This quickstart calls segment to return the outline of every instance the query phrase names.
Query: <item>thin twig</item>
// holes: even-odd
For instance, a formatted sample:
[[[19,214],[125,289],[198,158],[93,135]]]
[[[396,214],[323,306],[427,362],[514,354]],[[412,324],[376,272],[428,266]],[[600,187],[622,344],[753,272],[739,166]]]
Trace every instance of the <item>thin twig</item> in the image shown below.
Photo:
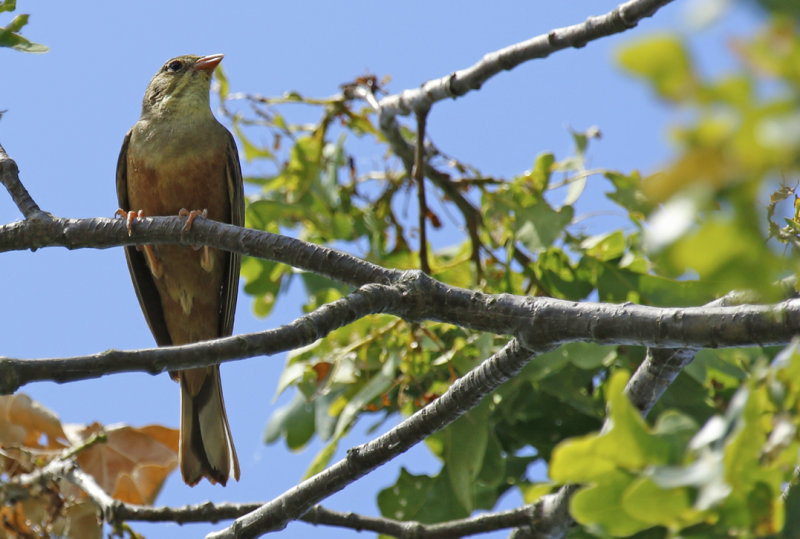
[[[32,198],[22,183],[19,178],[19,169],[14,160],[9,157],[2,146],[0,144],[0,181],[7,190],[18,208],[26,219],[45,219],[49,218],[49,214],[43,212]]]
[[[421,271],[427,274],[431,273],[428,257],[427,229],[426,225],[428,210],[425,194],[425,182],[424,165],[425,159],[424,142],[426,127],[427,110],[416,111],[417,129],[417,136],[414,159],[413,176],[417,185],[419,218],[419,224],[420,244],[419,248],[420,266]]]
[[[545,58],[553,53],[570,47],[579,48],[592,41],[625,31],[636,26],[641,19],[651,16],[659,9],[674,0],[629,0],[604,15],[588,17],[584,22],[556,29],[487,54],[478,62],[469,67],[426,82],[419,87],[385,97],[380,101],[381,115],[381,130],[395,115],[407,115],[430,107],[435,103],[444,99],[460,97],[472,90],[478,90],[487,80],[503,71],[510,70],[529,60]]]
[[[515,375],[534,355],[533,351],[522,347],[516,339],[512,339],[506,346],[460,379],[456,380],[442,396],[412,415],[384,434],[367,443],[350,449],[346,458],[334,464],[322,472],[302,482],[252,513],[238,519],[230,526],[218,532],[209,534],[207,538],[246,538],[255,537],[268,531],[282,529],[289,521],[297,519],[319,501],[342,489],[347,485],[404,452],[433,433],[443,428],[478,404],[484,396]]]

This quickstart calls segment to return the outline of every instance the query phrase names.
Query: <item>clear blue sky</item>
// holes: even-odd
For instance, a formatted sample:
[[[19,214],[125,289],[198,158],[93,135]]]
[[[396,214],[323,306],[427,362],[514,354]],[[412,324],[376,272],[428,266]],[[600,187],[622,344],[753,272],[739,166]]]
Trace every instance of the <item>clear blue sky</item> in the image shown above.
[[[222,53],[232,90],[275,95],[291,90],[318,97],[338,92],[339,85],[367,72],[393,77],[387,89],[397,92],[470,65],[487,52],[614,8],[615,1],[535,2],[456,0],[433,2],[265,2],[261,1],[129,2],[37,2],[18,0],[17,13],[32,14],[24,35],[51,48],[46,55],[30,55],[0,48],[4,79],[0,87],[0,142],[19,165],[23,182],[43,209],[64,217],[112,216],[116,208],[114,170],[123,135],[138,117],[146,83],[164,61],[176,55]],[[433,107],[428,130],[439,148],[479,167],[484,173],[510,177],[529,167],[537,153],[549,150],[564,158],[573,148],[567,127],[582,130],[597,124],[604,136],[590,148],[591,166],[653,171],[671,155],[665,129],[672,111],[655,101],[643,85],[620,73],[613,63],[613,52],[622,42],[661,29],[688,31],[685,14],[692,2],[678,1],[627,34],[594,42],[580,50],[568,50],[493,78],[481,91]],[[0,355],[29,358],[89,354],[110,348],[131,349],[154,345],[135,298],[121,249],[67,251],[50,247],[36,252],[0,253]],[[223,366],[223,382],[230,421],[242,465],[242,480],[227,487],[186,487],[175,472],[156,503],[176,505],[206,501],[250,501],[271,499],[296,483],[320,445],[295,455],[280,445],[264,446],[261,435],[270,413],[292,395],[272,401],[284,356],[254,358]],[[22,390],[58,413],[64,422],[178,425],[178,387],[165,375],[128,374],[64,385],[37,383]],[[437,469],[424,447],[417,447],[378,473],[370,475],[324,503],[332,508],[376,515],[375,493],[395,480],[400,464],[417,473]],[[709,73],[731,67],[724,40],[752,28],[754,15],[740,7],[723,25],[692,38],[701,51],[700,66]],[[248,296],[240,295],[235,332],[249,332],[272,328],[299,315],[302,298],[296,292],[282,298],[270,319],[256,319]],[[150,537],[196,537],[220,526],[133,523],[133,528]],[[292,523],[281,537],[352,537],[354,532]],[[0,221],[6,223],[22,218],[6,194],[0,192]],[[363,441],[363,424],[339,451]],[[360,171],[378,160],[360,155]],[[505,508],[519,503],[513,498],[504,500]]]

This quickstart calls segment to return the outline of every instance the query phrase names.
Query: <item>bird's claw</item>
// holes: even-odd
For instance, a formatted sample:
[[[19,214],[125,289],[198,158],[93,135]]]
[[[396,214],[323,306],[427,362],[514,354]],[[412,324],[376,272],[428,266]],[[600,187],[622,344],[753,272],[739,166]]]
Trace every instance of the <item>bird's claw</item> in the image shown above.
[[[197,217],[207,218],[208,213],[207,209],[200,210],[198,209],[189,211],[185,208],[181,208],[178,213],[179,216],[188,216],[187,221],[182,230],[184,232],[190,230],[193,222]]]
[[[127,211],[120,208],[115,212],[114,216],[117,217],[117,216],[122,217],[126,219],[126,225],[128,236],[132,236],[132,231],[133,221],[138,218],[143,218],[144,214],[143,210],[133,211]]]
[[[153,276],[157,279],[163,275],[163,268],[157,258],[152,245],[147,244],[135,246],[137,250],[143,252],[147,264]],[[132,211],[127,211],[120,208],[115,213],[115,217],[119,216],[126,219],[126,227],[130,237],[132,234],[132,228],[134,220],[144,218],[144,210]]]

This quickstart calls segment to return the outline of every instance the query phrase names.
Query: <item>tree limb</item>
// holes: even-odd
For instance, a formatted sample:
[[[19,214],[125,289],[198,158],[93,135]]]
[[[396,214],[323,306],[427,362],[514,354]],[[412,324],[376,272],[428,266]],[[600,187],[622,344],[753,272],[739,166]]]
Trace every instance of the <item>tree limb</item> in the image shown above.
[[[662,308],[630,304],[580,303],[544,297],[515,296],[508,294],[492,295],[446,285],[419,271],[397,272],[385,270],[385,275],[394,277],[392,285],[371,284],[276,329],[187,345],[128,351],[111,350],[98,354],[68,358],[26,359],[0,358],[0,393],[11,393],[26,383],[40,380],[71,381],[121,372],[146,372],[154,374],[170,370],[204,366],[237,359],[275,353],[308,344],[338,328],[369,314],[388,313],[412,322],[431,320],[455,324],[463,328],[517,337],[523,346],[531,350],[573,342],[592,342],[600,344],[621,344],[670,348],[703,348],[786,344],[795,335],[800,324],[800,299],[792,299],[773,305],[750,305],[711,307]]]
[[[26,219],[47,219],[49,215],[41,210],[19,179],[18,168],[15,161],[9,157],[2,146],[0,144],[0,182],[8,191],[18,208]]]
[[[385,97],[379,101],[381,130],[385,130],[383,124],[398,115],[407,115],[419,110],[425,110],[435,103],[444,99],[460,97],[470,91],[479,89],[488,79],[505,70],[510,70],[529,60],[544,58],[557,51],[572,47],[581,48],[591,41],[625,31],[636,26],[641,19],[651,16],[660,8],[668,4],[673,0],[629,0],[604,15],[588,17],[584,22],[556,29],[487,54],[478,62],[469,67],[437,79],[427,81],[418,88]]]

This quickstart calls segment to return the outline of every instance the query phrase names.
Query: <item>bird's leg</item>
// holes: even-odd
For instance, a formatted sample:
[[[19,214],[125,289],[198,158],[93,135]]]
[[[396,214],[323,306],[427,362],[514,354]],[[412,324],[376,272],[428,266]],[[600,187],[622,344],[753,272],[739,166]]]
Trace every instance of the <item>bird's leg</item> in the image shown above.
[[[208,213],[207,209],[199,210],[192,210],[190,211],[185,208],[181,208],[179,211],[179,216],[188,216],[187,222],[183,228],[182,233],[188,230],[190,230],[194,219],[198,217],[207,218]],[[211,258],[208,246],[202,246],[203,251],[200,263],[202,268],[209,272],[213,269],[213,258]],[[194,249],[199,249],[199,246]]]
[[[146,244],[141,246],[137,245],[136,249],[143,252],[148,266],[153,276],[158,279],[163,275],[163,268],[158,261],[153,248],[152,245]],[[132,226],[135,219],[144,217],[144,213],[141,209],[137,211],[126,211],[122,209],[119,209],[115,212],[115,216],[123,216],[126,220],[126,225],[129,237],[132,235]]]
[[[153,276],[157,279],[161,278],[163,275],[163,266],[159,263],[154,251],[153,246],[149,244],[146,244],[141,247],[148,265]]]

